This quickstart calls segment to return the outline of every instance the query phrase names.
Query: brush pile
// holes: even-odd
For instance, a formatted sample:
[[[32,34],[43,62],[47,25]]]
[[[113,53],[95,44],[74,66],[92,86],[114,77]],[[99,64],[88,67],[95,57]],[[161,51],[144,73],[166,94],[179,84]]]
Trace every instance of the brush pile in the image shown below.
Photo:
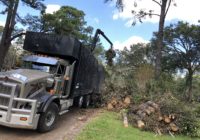
[[[133,106],[132,106],[128,113],[128,116],[130,123],[137,127],[141,129],[148,130],[152,131],[152,130],[156,133],[160,135],[163,133],[168,133],[172,134],[177,133],[179,132],[179,128],[177,124],[176,125],[177,116],[179,115],[172,113],[168,114],[164,114],[162,113],[159,105],[151,101],[150,101],[143,103],[137,107]]]

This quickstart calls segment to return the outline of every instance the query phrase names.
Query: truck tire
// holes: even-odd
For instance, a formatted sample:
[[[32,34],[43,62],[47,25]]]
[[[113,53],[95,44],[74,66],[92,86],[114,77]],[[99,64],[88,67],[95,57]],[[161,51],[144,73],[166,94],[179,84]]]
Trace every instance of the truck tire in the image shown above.
[[[78,96],[80,97],[76,97],[74,100],[74,101],[73,105],[76,107],[82,108],[83,104],[83,100],[84,100],[83,96]]]
[[[58,116],[59,109],[56,103],[52,102],[48,107],[46,111],[45,112],[41,114],[38,124],[38,131],[44,133],[42,132],[47,132],[53,129],[56,123]]]
[[[84,100],[83,96],[80,96],[78,102],[78,107],[81,108],[82,108],[83,104],[83,100]]]
[[[91,100],[91,95],[85,95],[83,98],[83,103],[82,107],[84,108],[88,108],[90,104]]]

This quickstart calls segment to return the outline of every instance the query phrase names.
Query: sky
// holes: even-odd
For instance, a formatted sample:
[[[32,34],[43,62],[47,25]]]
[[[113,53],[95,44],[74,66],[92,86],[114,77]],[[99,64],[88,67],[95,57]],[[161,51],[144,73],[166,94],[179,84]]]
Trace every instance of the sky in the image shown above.
[[[124,0],[124,7],[123,11],[119,11],[115,6],[114,2],[105,3],[104,0],[45,0],[44,2],[47,7],[46,12],[51,13],[57,10],[62,6],[72,6],[84,12],[86,16],[85,17],[86,22],[87,20],[87,25],[91,26],[95,29],[100,28],[110,39],[114,44],[114,48],[122,50],[126,46],[128,49],[131,44],[135,44],[140,42],[147,43],[152,37],[153,32],[158,31],[158,24],[159,20],[157,16],[153,16],[152,18],[146,18],[143,23],[139,23],[134,26],[131,26],[133,20],[133,16],[131,12],[134,7],[134,0]],[[200,10],[199,5],[200,7],[200,0],[175,0],[175,1],[170,8],[166,18],[166,26],[172,23],[175,23],[180,20],[189,22],[191,24],[198,24]],[[160,12],[159,6],[151,0],[138,0],[137,7],[135,10],[143,9],[148,10],[153,10],[155,14]],[[22,16],[24,16],[28,13],[34,15],[38,15],[39,12],[28,7],[20,3],[20,5],[18,9],[18,13]],[[5,16],[0,15],[0,25],[5,25]],[[102,39],[103,44],[105,48],[110,47],[108,43]],[[0,6],[0,11],[4,8],[1,4]]]

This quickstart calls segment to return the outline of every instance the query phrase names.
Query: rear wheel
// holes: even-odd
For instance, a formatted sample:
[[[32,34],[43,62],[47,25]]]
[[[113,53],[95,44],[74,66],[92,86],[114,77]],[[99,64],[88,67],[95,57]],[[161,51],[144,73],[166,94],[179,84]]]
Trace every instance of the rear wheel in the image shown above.
[[[46,112],[42,113],[39,120],[38,127],[38,131],[41,132],[47,132],[53,129],[56,123],[58,116],[59,109],[56,103],[52,102],[47,109]]]
[[[81,108],[83,104],[83,96],[78,96],[80,97],[76,97],[74,100],[74,106],[77,107]]]
[[[83,99],[83,106],[82,107],[84,108],[88,108],[90,104],[91,100],[91,95],[85,95]]]
[[[80,109],[83,105],[83,100],[84,100],[83,96],[80,96],[78,102],[78,106]]]

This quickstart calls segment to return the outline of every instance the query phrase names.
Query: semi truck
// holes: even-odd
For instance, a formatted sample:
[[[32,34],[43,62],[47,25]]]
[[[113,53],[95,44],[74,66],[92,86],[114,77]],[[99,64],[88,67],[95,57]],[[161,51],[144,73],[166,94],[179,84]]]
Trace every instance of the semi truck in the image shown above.
[[[112,51],[112,43],[99,28],[95,35],[94,40],[90,48],[83,45],[79,40],[72,36],[66,36],[34,32],[27,32],[25,38],[23,49],[29,52],[26,56],[23,57],[23,67],[3,72],[0,72],[0,125],[14,128],[18,128],[38,130],[40,132],[46,132],[53,129],[59,116],[68,112],[70,107],[74,105],[80,107],[87,108],[90,104],[92,95],[100,94],[104,80],[104,69],[94,56],[93,51],[97,43],[99,35],[101,35],[110,43]]]

